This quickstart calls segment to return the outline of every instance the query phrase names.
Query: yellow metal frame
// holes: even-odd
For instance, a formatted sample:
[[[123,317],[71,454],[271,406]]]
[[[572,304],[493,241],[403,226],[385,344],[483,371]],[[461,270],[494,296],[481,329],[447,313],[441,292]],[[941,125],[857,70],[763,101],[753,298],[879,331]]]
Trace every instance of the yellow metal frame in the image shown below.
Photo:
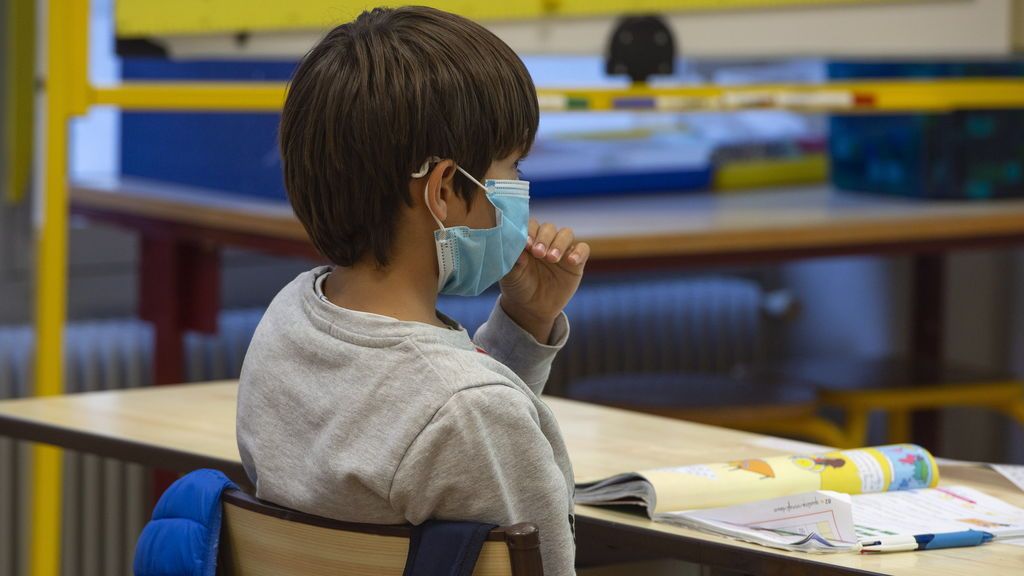
[[[283,104],[286,87],[283,83],[144,83],[96,87],[89,85],[87,69],[89,0],[49,0],[47,23],[47,67],[45,128],[45,175],[42,184],[42,212],[37,237],[35,395],[61,394],[64,386],[63,333],[66,316],[68,229],[68,129],[70,120],[85,113],[92,105],[110,105],[132,110],[277,111]],[[850,111],[847,95],[872,105],[855,109],[877,111],[939,111],[960,108],[997,108],[1024,107],[1024,80],[947,80],[926,82],[854,82],[819,86],[692,87],[538,91],[542,102],[586,101],[588,111],[614,109],[617,98],[661,98],[681,107],[724,109],[766,105],[808,109],[808,100],[793,96],[812,93],[823,97],[811,109]],[[31,573],[36,576],[57,576],[60,567],[61,451],[51,447],[37,447],[34,454],[35,489],[32,496]]]
[[[666,87],[639,86],[626,88],[572,89],[543,88],[536,91],[543,111],[604,111],[621,109],[616,102],[625,99],[649,99],[666,101],[669,107],[657,110],[733,110],[759,108],[787,109],[804,112],[942,112],[960,109],[991,109],[1024,108],[1024,79],[954,79],[841,82],[813,85],[702,86]],[[168,82],[164,83],[128,83],[117,86],[86,87],[84,93],[89,105],[110,105],[133,110],[278,111],[283,106],[287,85],[282,82],[214,82],[208,83]],[[561,105],[566,101],[578,103],[575,108]],[[823,97],[818,102],[810,98]]]
[[[51,0],[48,7],[47,30],[48,45],[46,106],[44,133],[46,152],[46,171],[43,184],[42,225],[37,233],[36,302],[36,325],[35,394],[41,396],[63,393],[63,329],[66,317],[68,213],[67,170],[68,125],[70,118],[85,111],[85,72],[87,48],[87,0]],[[30,570],[33,575],[55,576],[60,571],[61,499],[62,456],[58,448],[36,445],[33,456],[34,489],[32,495],[32,533],[30,555]]]
[[[214,83],[196,83],[176,82],[172,83],[128,83],[117,86],[91,88],[89,94],[92,103],[98,105],[114,105],[126,110],[192,110],[215,111],[279,111],[283,107],[287,85],[281,82],[271,83],[256,82]]]
[[[595,111],[616,109],[616,101],[623,99],[651,99],[665,103],[665,110],[728,110],[758,108],[792,109],[797,111],[864,112],[940,112],[958,109],[988,109],[1024,107],[1024,80],[1012,78],[1004,79],[981,78],[977,79],[958,79],[855,81],[833,82],[824,84],[734,86],[725,87],[712,85],[671,87],[641,86],[619,89],[538,89],[538,96],[543,108],[546,102],[551,107],[558,98],[579,102],[582,110]]]

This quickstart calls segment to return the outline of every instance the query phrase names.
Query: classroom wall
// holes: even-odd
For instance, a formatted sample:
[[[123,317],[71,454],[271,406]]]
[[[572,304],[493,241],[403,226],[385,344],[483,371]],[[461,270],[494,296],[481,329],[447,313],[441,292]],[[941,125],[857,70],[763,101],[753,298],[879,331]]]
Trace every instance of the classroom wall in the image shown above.
[[[1013,262],[1012,277],[1009,283],[1010,301],[1009,312],[1007,316],[1012,327],[1008,336],[1008,349],[1010,353],[1010,365],[1015,375],[1024,376],[1024,250],[1017,252],[1010,257]],[[1021,427],[1009,426],[1006,437],[1007,452],[1012,462],[1024,462],[1024,431]]]
[[[75,319],[131,316],[137,311],[137,275],[138,241],[133,233],[107,226],[93,226],[73,217],[69,243],[69,318]],[[31,268],[34,247],[31,220],[31,202],[27,200],[16,205],[0,200],[0,324],[23,324],[31,321],[34,277]],[[224,256],[223,297],[226,307],[264,306],[283,283],[312,264],[229,250]],[[70,172],[75,177],[100,177],[117,175],[120,171],[120,113],[111,109],[96,108],[85,117],[74,120],[71,127]],[[120,62],[114,55],[112,0],[91,0],[90,80],[97,84],[116,82],[121,78]]]
[[[801,304],[801,313],[788,334],[787,348],[794,354],[821,356],[850,356],[873,357],[905,351],[905,341],[899,337],[907,327],[900,312],[906,308],[907,298],[901,290],[905,273],[903,263],[895,260],[866,257],[850,257],[807,261],[784,266],[782,270],[782,283],[793,291]]]
[[[882,259],[858,257],[809,261],[784,267],[783,283],[792,289],[803,304],[803,314],[791,325],[787,346],[790,354],[868,356],[906,353],[909,342],[911,263],[908,257]],[[952,362],[992,369],[1007,369],[1024,378],[1024,250],[973,251],[958,251],[948,257],[946,280],[946,357]],[[943,456],[976,460],[1024,462],[1024,431],[1006,418],[981,410],[949,410],[943,418]]]
[[[1011,23],[1013,48],[1018,51],[1024,50],[1024,0],[1014,0],[1013,11]]]
[[[1015,254],[1005,250],[977,252],[963,252],[951,258],[950,268],[947,272],[947,286],[946,315],[947,321],[946,356],[950,361],[993,368],[1009,368],[1012,354],[1008,337],[1012,332],[1024,330],[1024,324],[1014,324],[1008,314],[1011,307],[1011,280],[1016,275],[1012,267]],[[1005,461],[1013,457],[1014,450],[1007,433],[1019,428],[1003,417],[979,410],[959,409],[949,411],[943,422],[944,453],[950,457],[987,461]]]

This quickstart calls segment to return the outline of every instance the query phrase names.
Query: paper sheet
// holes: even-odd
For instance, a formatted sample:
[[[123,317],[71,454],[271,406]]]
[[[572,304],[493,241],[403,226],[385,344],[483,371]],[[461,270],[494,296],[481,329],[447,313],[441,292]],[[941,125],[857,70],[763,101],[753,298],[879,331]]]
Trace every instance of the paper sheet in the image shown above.
[[[1018,488],[1024,491],[1024,465],[997,464],[982,462],[960,460],[941,458],[935,458],[936,463],[941,467],[989,467],[1005,477]]]
[[[940,467],[986,467],[990,464],[983,462],[962,460],[937,457],[936,456],[935,461]]]
[[[991,467],[1002,475],[1024,492],[1024,466],[1020,465],[992,464]]]
[[[862,538],[899,534],[916,534],[959,531],[971,529],[988,531],[996,535],[1024,534],[1024,510],[968,487],[954,486],[934,489],[858,495],[853,498],[853,519],[857,533]]]
[[[878,493],[851,496],[827,491],[819,491],[727,507],[655,514],[655,521],[691,527],[771,547],[809,552],[840,552],[859,550],[859,542],[884,536],[921,534],[970,530],[983,530],[996,534],[997,540],[1007,544],[1024,546],[1024,510],[968,487],[954,486],[940,488]]]
[[[722,508],[656,514],[655,521],[694,527],[746,541],[782,549],[815,552],[835,552],[856,550],[857,538],[853,528],[850,499],[848,495],[825,491],[813,492]]]

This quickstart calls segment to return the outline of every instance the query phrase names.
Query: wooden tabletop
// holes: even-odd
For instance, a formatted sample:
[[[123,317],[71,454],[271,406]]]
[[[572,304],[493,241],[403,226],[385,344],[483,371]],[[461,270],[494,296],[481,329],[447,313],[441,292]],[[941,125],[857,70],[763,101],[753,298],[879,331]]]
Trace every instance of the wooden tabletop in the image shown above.
[[[773,256],[810,253],[842,253],[904,251],[1024,241],[1024,200],[971,201],[930,201],[838,192],[824,185],[760,190],[740,193],[672,193],[562,199],[539,199],[532,201],[531,212],[537,219],[572,227],[580,238],[590,242],[594,260],[611,260],[676,257]],[[135,179],[83,182],[73,185],[71,196],[73,210],[98,218],[138,218],[184,226],[195,232],[222,232],[277,241],[307,244],[304,231],[285,202],[252,199],[227,193]]]
[[[147,464],[185,470],[201,467],[218,467],[237,477],[242,473],[235,438],[235,406],[237,383],[221,382],[0,401],[0,435],[42,442]],[[997,543],[975,548],[883,555],[813,555],[782,552],[652,522],[639,515],[578,505],[578,538],[581,548],[589,544],[588,534],[603,530],[627,546],[649,546],[667,554],[721,566],[791,574],[867,573],[949,576],[965,574],[1020,574],[1024,565],[1024,547]],[[558,417],[579,482],[622,472],[671,465],[681,465],[782,454],[793,450],[779,439],[548,397],[547,402]],[[943,468],[944,483],[968,484],[1024,508],[1024,494],[990,470],[975,468]]]

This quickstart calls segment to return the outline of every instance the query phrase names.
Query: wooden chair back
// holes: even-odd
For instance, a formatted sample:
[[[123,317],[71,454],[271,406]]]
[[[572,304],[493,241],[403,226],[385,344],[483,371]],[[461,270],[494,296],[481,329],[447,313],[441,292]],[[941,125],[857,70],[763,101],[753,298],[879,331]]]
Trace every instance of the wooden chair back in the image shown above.
[[[223,494],[224,512],[220,548],[219,574],[229,576],[403,576],[412,530],[410,526],[393,526],[343,522],[306,514],[264,502],[238,490],[229,490]],[[543,576],[537,527],[531,523],[492,529],[481,550],[473,576]]]

